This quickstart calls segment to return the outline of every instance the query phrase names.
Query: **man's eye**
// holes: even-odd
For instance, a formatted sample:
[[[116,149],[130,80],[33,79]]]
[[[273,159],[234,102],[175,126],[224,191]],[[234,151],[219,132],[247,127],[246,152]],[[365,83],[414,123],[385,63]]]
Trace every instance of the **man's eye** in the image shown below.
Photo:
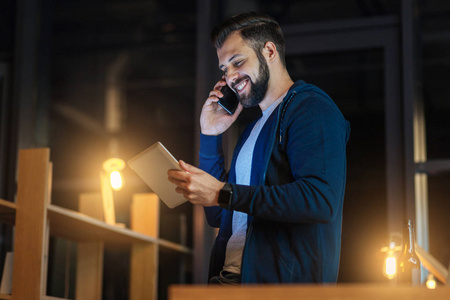
[[[239,66],[242,65],[243,61],[244,60],[239,60],[241,61],[237,61],[235,64],[235,66]]]

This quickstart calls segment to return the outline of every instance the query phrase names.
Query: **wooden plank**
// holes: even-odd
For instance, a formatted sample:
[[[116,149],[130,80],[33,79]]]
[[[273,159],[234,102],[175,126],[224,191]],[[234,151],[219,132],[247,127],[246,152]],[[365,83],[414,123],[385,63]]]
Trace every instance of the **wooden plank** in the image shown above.
[[[82,243],[78,243],[76,277],[76,290],[75,295],[77,300],[102,300],[103,273],[104,249],[104,242],[88,242]],[[101,220],[103,219],[103,214],[102,195],[99,193],[86,193],[79,196],[79,211],[96,219]]]
[[[16,210],[16,204],[10,201],[4,200],[5,199],[0,199],[0,213],[11,213],[15,214]]]
[[[16,204],[12,202],[2,199],[0,199],[0,222],[3,223],[13,225],[15,224]]]
[[[48,216],[51,222],[51,235],[77,242],[85,242],[102,241],[106,243],[117,244],[126,244],[130,245],[137,242],[148,243],[154,243],[160,245],[164,249],[188,254],[192,254],[192,250],[186,247],[166,240],[154,238],[141,233],[135,232],[129,229],[107,224],[104,222],[75,211],[52,205],[48,205],[47,210]]]
[[[44,219],[45,225],[44,233],[43,248],[44,246],[43,253],[43,259],[44,259],[42,267],[41,295],[47,295],[47,285],[48,269],[48,265],[49,257],[48,259],[49,251],[50,227],[50,222],[47,217]],[[46,206],[51,204],[52,180],[53,170],[53,166],[52,162],[48,162],[47,183],[47,189]]]
[[[45,260],[44,256],[45,248],[45,228],[47,219],[48,185],[49,160],[50,152],[48,148],[42,149],[20,150],[19,155],[18,186],[17,195],[17,205],[14,248],[13,279],[12,293],[15,299],[40,300],[43,294],[41,288],[45,279],[43,277]]]
[[[396,300],[400,299],[405,300],[446,300],[450,299],[450,287],[439,287],[433,290],[422,287],[396,286],[377,284],[339,284],[337,285],[259,285],[228,287],[221,286],[177,285],[169,287],[169,293],[168,300],[196,300],[200,299],[219,300],[259,300],[263,299],[280,300],[292,300],[296,299],[309,300]]]
[[[130,209],[130,226],[133,231],[139,232],[152,237],[159,238],[159,208],[160,201],[158,197],[155,193],[140,193],[138,194],[133,194]]]
[[[163,251],[163,249],[165,253],[168,251],[172,251],[181,253],[188,254],[192,255],[193,253],[192,249],[186,247],[186,246],[176,243],[162,239],[158,239],[158,245],[160,246],[160,250]]]
[[[8,300],[12,299],[12,296],[11,295],[1,294],[0,295],[0,299],[4,300]]]
[[[5,295],[10,295],[12,292],[12,286],[13,266],[14,254],[11,250],[11,252],[7,252],[4,261],[3,271],[2,274],[0,288],[0,294]]]
[[[75,299],[78,300],[102,300],[103,272],[104,243],[93,242],[91,243],[78,243],[77,256],[76,282]]]
[[[49,253],[50,223],[48,219],[47,217],[45,221],[44,238],[42,242],[43,246],[43,255],[42,270],[41,291],[41,295],[46,295],[47,291],[47,287],[48,265],[49,258],[48,257]]]
[[[143,234],[134,232],[129,229],[107,224],[104,222],[96,219],[84,214],[60,207],[51,204],[48,208],[48,215],[52,223],[51,230],[52,235],[68,239],[77,242],[90,242],[101,241],[114,244],[131,244],[135,242],[141,242],[156,243],[157,239],[147,236]]]
[[[65,298],[60,298],[49,296],[44,296],[43,295],[42,300],[70,300]]]
[[[138,300],[157,299],[158,257],[158,246],[154,244],[133,243],[131,250],[130,279],[130,287],[129,296],[130,300]],[[133,194],[130,210],[130,225],[132,230],[157,238],[159,237],[159,206],[160,202],[158,196],[153,193],[147,193],[143,194]]]
[[[130,279],[129,300],[152,300],[157,299],[157,288],[158,266],[158,246],[154,244],[147,244],[137,243],[132,245],[130,259],[131,259],[130,268]]]

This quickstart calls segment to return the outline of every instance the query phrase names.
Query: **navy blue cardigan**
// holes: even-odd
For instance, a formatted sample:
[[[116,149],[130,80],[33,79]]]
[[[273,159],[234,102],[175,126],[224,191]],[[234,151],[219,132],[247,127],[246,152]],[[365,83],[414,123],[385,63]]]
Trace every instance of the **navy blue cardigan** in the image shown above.
[[[286,96],[265,124],[256,142],[252,165],[251,186],[236,185],[235,167],[236,157],[245,141],[248,137],[256,121],[249,125],[241,136],[235,148],[229,175],[224,168],[224,159],[222,149],[222,136],[200,136],[200,168],[222,181],[230,181],[233,192],[230,210],[214,207],[204,208],[209,225],[220,229],[212,250],[210,265],[210,277],[218,275],[224,264],[226,244],[230,236],[233,211],[241,211],[249,214],[247,236],[243,254],[241,274],[243,283],[253,283],[336,282],[338,273],[341,241],[342,213],[346,176],[346,144],[349,138],[350,126],[330,97],[320,89],[313,85],[298,81],[291,87]]]

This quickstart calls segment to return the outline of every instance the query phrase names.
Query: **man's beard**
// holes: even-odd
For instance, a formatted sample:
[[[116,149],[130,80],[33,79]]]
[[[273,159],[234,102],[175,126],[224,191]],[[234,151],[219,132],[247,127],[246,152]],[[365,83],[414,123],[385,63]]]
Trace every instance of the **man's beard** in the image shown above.
[[[256,82],[254,82],[248,77],[251,87],[249,94],[247,95],[243,94],[243,95],[236,94],[239,100],[243,107],[247,108],[259,105],[265,97],[268,87],[268,83],[270,76],[270,72],[267,63],[262,55],[258,55],[258,59],[260,67],[259,68],[259,75],[257,79],[256,77]],[[233,86],[237,86],[241,80],[240,81]]]

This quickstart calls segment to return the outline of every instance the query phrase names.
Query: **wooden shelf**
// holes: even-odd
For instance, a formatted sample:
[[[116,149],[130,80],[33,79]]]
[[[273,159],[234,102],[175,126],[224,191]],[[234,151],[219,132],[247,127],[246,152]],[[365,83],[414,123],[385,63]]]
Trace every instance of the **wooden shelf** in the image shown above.
[[[0,199],[0,222],[13,225],[15,221],[16,205],[15,203],[6,200]]]
[[[14,242],[14,254],[12,286],[13,298],[9,295],[0,295],[0,299],[53,300],[64,299],[48,296],[44,296],[48,270],[49,236],[60,237],[77,243],[77,263],[76,300],[94,299],[98,300],[102,298],[103,254],[105,244],[123,245],[130,248],[130,300],[150,300],[157,299],[158,251],[171,251],[183,254],[192,254],[192,250],[182,245],[158,238],[159,227],[159,199],[154,193],[133,194],[132,204],[130,210],[131,229],[108,224],[103,221],[102,193],[88,193],[80,195],[78,212],[51,204],[52,165],[49,160],[51,151],[47,148],[22,150],[19,153],[19,160],[17,194],[17,204],[0,199],[0,222],[7,223],[15,225]]]
[[[87,215],[54,205],[48,205],[47,208],[48,217],[50,221],[50,233],[51,235],[77,242],[87,242],[100,241],[111,244],[123,244],[144,243],[151,243],[159,245],[163,248],[187,254],[191,254],[192,250],[184,246],[165,240],[152,237],[133,231],[129,229],[111,225]]]
[[[42,300],[69,300],[65,298],[60,298],[49,296],[42,296]],[[0,294],[0,300],[10,300],[12,299],[12,295],[10,295]]]
[[[84,242],[101,241],[112,244],[130,244],[138,242],[147,243],[153,243],[159,245],[164,249],[188,254],[192,254],[192,250],[186,247],[176,243],[162,239],[155,238],[124,228],[107,224],[104,222],[81,213],[53,205],[47,205],[47,213],[51,223],[50,230],[51,235],[77,242]],[[6,200],[0,199],[0,219],[2,223],[14,224],[16,209],[16,204]]]
[[[101,241],[106,243],[121,244],[129,244],[139,242],[156,243],[157,239],[120,227],[107,224],[104,222],[81,213],[53,205],[48,205],[47,208],[48,217],[50,221],[50,233],[51,235],[60,237],[77,242],[84,242]]]
[[[5,199],[0,199],[0,214],[4,214],[7,213],[11,214],[15,214],[16,208],[16,204],[10,201],[4,200]]]

